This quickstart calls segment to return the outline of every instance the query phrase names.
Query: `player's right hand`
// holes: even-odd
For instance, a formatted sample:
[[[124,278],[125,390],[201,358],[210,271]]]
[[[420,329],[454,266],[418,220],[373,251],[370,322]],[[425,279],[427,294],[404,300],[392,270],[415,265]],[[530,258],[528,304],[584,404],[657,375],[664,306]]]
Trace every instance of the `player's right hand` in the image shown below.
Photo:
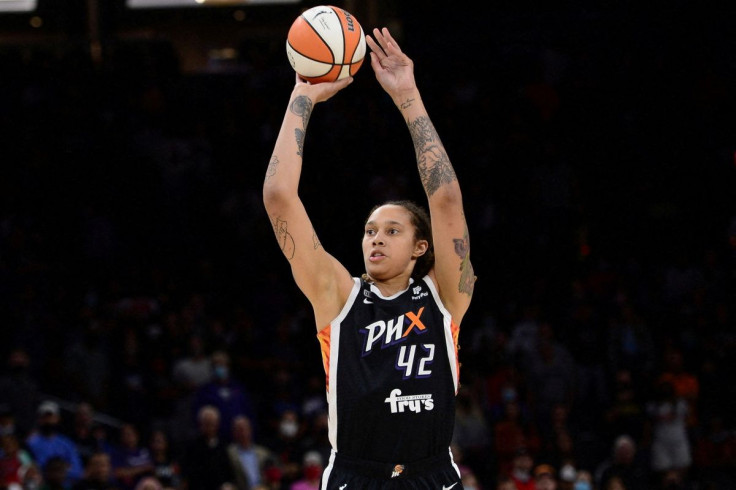
[[[348,77],[332,82],[323,82],[314,84],[304,80],[297,74],[294,89],[294,94],[303,95],[309,97],[314,104],[328,100],[338,92],[352,83],[354,77]]]

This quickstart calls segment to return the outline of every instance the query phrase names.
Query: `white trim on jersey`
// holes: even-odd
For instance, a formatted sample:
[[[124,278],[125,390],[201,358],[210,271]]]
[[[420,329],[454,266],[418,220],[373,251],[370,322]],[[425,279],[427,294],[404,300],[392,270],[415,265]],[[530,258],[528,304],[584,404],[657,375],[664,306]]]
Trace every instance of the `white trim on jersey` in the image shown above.
[[[458,360],[457,354],[452,333],[452,316],[442,303],[435,285],[428,274],[424,279],[428,286],[438,307],[443,315],[443,323],[445,338],[445,342],[453,380],[455,392],[457,393],[459,385]]]
[[[340,335],[340,325],[352,307],[361,289],[361,282],[360,278],[354,278],[354,285],[343,308],[334,320],[330,322],[329,383],[327,391],[328,413],[328,436],[332,447],[334,451],[338,451],[337,442],[337,430],[338,426],[337,403],[337,383]]]
[[[322,477],[321,490],[327,490],[328,481],[331,474],[333,467],[334,469],[334,464],[336,455],[336,451],[332,448],[328,462],[328,463],[323,472]]]

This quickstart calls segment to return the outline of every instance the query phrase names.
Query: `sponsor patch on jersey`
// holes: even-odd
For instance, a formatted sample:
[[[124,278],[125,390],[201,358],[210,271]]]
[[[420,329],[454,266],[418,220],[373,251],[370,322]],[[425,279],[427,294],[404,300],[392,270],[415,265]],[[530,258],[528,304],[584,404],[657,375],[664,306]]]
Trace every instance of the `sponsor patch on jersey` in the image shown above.
[[[434,407],[434,402],[431,394],[408,395],[402,396],[402,391],[399,389],[394,389],[384,401],[384,402],[389,404],[391,413],[403,413],[409,411],[419,413],[422,411],[431,411]]]
[[[429,291],[422,291],[422,287],[420,284],[419,286],[413,287],[412,290],[413,296],[410,298],[413,300],[418,300],[429,295]]]

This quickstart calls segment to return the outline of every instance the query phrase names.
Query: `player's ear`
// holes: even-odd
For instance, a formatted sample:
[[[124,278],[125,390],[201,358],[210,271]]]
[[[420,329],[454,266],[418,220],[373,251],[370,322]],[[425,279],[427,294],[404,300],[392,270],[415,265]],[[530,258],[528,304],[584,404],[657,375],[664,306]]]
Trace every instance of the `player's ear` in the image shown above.
[[[427,240],[417,240],[414,246],[414,250],[411,258],[416,258],[420,257],[426,253],[429,247],[429,244]]]

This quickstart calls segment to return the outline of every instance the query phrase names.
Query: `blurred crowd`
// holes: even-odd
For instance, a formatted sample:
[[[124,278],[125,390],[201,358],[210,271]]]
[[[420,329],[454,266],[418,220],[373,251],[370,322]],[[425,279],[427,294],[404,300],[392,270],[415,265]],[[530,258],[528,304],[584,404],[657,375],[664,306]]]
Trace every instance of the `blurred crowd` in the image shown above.
[[[637,29],[643,18],[612,10],[566,13],[564,33],[509,11],[495,13],[492,29],[459,33],[453,42],[485,46],[482,77],[476,52],[464,49],[434,72],[432,55],[447,39],[422,36],[421,17],[407,15],[399,33],[403,50],[415,57],[418,84],[462,183],[478,283],[460,334],[461,381],[452,450],[466,490],[640,490],[736,489],[736,328],[736,230],[733,163],[736,106],[732,91],[736,68],[719,62],[727,51],[713,18],[689,34],[710,49],[707,57],[692,48],[691,37],[670,35],[666,22]],[[314,489],[329,455],[324,375],[310,307],[294,286],[261,204],[261,183],[293,80],[280,39],[244,41],[238,60],[216,60],[201,73],[182,73],[176,53],[165,40],[149,39],[106,45],[103,64],[93,64],[83,47],[21,46],[0,49],[0,100],[4,163],[0,187],[0,351],[5,362],[0,380],[0,488],[88,490]],[[396,197],[422,198],[407,130],[365,66],[349,89],[317,109],[311,119],[301,191],[323,245],[359,275],[361,223],[372,204]]]

